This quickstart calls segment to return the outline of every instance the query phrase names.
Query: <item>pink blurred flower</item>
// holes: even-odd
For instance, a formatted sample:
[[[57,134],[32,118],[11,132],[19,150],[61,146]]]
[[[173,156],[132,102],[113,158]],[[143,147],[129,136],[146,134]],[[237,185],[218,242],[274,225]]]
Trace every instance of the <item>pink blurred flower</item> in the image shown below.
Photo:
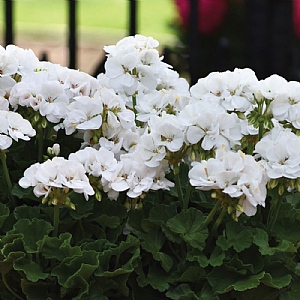
[[[227,14],[228,10],[228,4],[226,0],[198,0],[198,16],[199,14],[198,23],[198,29],[200,33],[209,35],[215,32],[222,24]],[[189,0],[175,0],[178,10],[183,26],[188,27],[189,22],[190,2]]]

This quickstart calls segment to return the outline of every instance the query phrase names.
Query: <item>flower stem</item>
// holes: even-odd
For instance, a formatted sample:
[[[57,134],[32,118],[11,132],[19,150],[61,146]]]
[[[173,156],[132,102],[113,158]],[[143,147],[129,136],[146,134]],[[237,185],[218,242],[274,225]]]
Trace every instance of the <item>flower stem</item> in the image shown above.
[[[6,159],[6,155],[4,151],[0,151],[0,158],[2,165],[2,167],[4,175],[8,189],[9,198],[11,199],[14,208],[15,206],[16,208],[16,204],[15,199],[11,193],[12,189],[13,186],[10,178],[9,171],[7,165]]]
[[[215,237],[216,234],[220,225],[221,224],[223,219],[227,212],[227,211],[223,206],[223,208],[220,214],[214,224],[207,240],[205,251],[209,252],[210,247],[214,237]]]
[[[280,211],[280,209],[282,202],[283,196],[281,195],[280,194],[275,204],[272,208],[270,212],[270,216],[268,224],[268,229],[269,233],[271,233],[275,224]]]
[[[187,209],[187,203],[185,203],[181,186],[179,174],[179,166],[174,166],[174,178],[176,187],[179,200],[180,204],[180,206],[182,210]]]
[[[190,200],[191,188],[192,188],[190,183],[188,181],[187,185],[186,192],[184,200],[184,203],[183,203],[186,210],[188,208],[189,198]]]
[[[54,209],[53,222],[53,226],[54,228],[53,233],[53,237],[57,237],[58,233],[59,217],[59,213],[60,205],[54,205]]]
[[[217,200],[213,208],[210,212],[208,216],[207,216],[205,221],[203,225],[206,226],[211,222],[214,216],[219,208],[221,204],[221,201]]]
[[[38,131],[37,137],[38,147],[38,162],[43,162],[43,149],[44,139],[43,128],[39,128]]]
[[[24,298],[19,296],[19,295],[14,292],[14,291],[9,285],[6,280],[5,276],[6,275],[2,273],[2,280],[4,284],[7,289],[15,298],[20,300],[24,300]]]
[[[133,94],[132,96],[133,110],[133,111],[135,115],[135,120],[136,126],[139,126],[139,122],[136,118],[137,114],[136,105],[137,103],[136,98],[136,94]]]

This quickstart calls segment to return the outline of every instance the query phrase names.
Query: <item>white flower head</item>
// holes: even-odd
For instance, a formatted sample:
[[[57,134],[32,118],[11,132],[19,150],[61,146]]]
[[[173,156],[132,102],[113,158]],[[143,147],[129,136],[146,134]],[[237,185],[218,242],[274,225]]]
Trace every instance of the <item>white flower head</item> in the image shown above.
[[[95,194],[85,173],[84,166],[80,163],[75,161],[67,160],[61,157],[55,157],[51,160],[48,160],[41,164],[36,164],[32,166],[25,170],[24,175],[19,181],[19,185],[24,188],[31,186],[35,187],[33,191],[37,197],[43,196],[44,197],[48,197],[53,188],[63,189],[71,189],[75,192],[84,194],[87,201],[88,196]]]

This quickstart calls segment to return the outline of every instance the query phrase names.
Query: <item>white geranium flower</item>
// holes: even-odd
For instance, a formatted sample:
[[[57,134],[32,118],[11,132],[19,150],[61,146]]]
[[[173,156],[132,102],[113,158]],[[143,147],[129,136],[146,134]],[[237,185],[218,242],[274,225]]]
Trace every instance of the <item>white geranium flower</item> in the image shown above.
[[[279,88],[278,93],[272,102],[270,109],[273,115],[277,120],[282,121],[286,120],[290,122],[293,122],[299,118],[300,114],[300,99],[299,95],[300,89],[300,82],[290,81],[292,82],[288,82]]]
[[[63,88],[59,82],[55,81],[51,82],[51,81],[41,85],[39,91],[40,96],[41,94],[42,100],[39,106],[39,110],[41,115],[46,117],[50,122],[54,123],[58,123],[61,119],[65,117],[67,110],[67,105],[69,104],[69,100],[67,96],[64,92]]]
[[[158,144],[166,147],[169,151],[174,152],[180,150],[184,142],[184,135],[185,127],[180,124],[176,116],[167,114],[164,111],[161,117],[156,116],[152,116],[148,122],[150,131],[154,136],[155,141],[159,141]]]
[[[21,115],[15,112],[7,112],[6,114],[6,118],[8,122],[8,133],[12,139],[13,138],[16,142],[18,139],[27,140],[36,135],[36,131],[33,129],[31,124],[28,120],[24,119]]]
[[[18,63],[18,68],[16,73],[23,75],[32,73],[37,66],[39,62],[39,60],[31,49],[25,49],[18,47],[14,45],[9,45],[5,48],[8,54],[16,59]]]
[[[12,139],[8,136],[0,133],[0,148],[1,150],[5,150],[9,148],[12,144]]]
[[[18,67],[18,60],[12,55],[3,47],[0,44],[0,77],[9,76],[13,75],[13,74],[17,73]]]
[[[114,153],[102,147],[98,150],[94,148],[90,147],[85,148],[69,155],[69,160],[76,161],[80,162],[84,167],[86,172],[87,173],[96,177],[102,177],[106,180],[110,180],[111,177],[117,166],[117,161],[114,157]]]
[[[82,164],[78,162],[65,159],[61,157],[55,157],[51,160],[48,160],[41,164],[38,163],[33,165],[26,170],[25,169],[24,175],[19,181],[19,185],[24,188],[32,186],[34,187],[33,193],[38,197],[47,197],[53,188],[66,189],[71,189],[77,193],[83,193],[87,201],[89,196],[94,194],[94,192],[85,173],[85,171]]]
[[[20,139],[25,140],[30,140],[30,136],[31,137],[35,136],[36,133],[31,124],[28,120],[24,119],[21,115],[15,112],[7,111],[0,111],[0,123],[1,127],[0,132],[1,133],[5,134],[14,140],[17,141]],[[7,138],[2,137],[2,142],[6,141],[5,145],[11,144]]]
[[[3,111],[8,111],[9,109],[9,101],[1,95],[1,91],[0,93],[0,110]]]
[[[284,78],[276,74],[274,74],[269,77],[265,79],[259,81],[257,88],[256,97],[259,98],[262,96],[266,98],[271,100],[275,98],[281,91],[282,87],[283,87],[287,84],[287,80]]]
[[[245,112],[251,109],[254,99],[253,94],[255,86],[258,84],[258,80],[252,70],[248,69],[236,69],[232,73],[231,71],[221,72],[211,72],[206,78],[202,78],[190,89],[192,97],[196,99],[217,102],[221,105],[228,111],[234,111]]]
[[[165,147],[161,145],[156,143],[155,140],[154,136],[150,134],[145,134],[141,136],[140,141],[137,147],[137,151],[144,162],[144,164],[150,167],[158,167],[164,158],[166,154],[166,152]]]
[[[220,147],[224,144],[227,149],[234,148],[235,146],[240,144],[240,140],[242,137],[240,120],[235,113],[228,114],[222,106],[218,104],[205,101],[197,101],[187,105],[179,115],[179,120],[181,124],[188,126],[186,134],[187,141],[192,144],[196,144],[201,141],[201,147],[205,150],[209,150],[215,147]]]
[[[257,143],[255,147],[255,151],[262,159],[265,165],[266,171],[268,177],[274,179],[283,177],[293,179],[295,179],[300,176],[300,137],[295,135],[291,130],[287,129],[278,126],[275,127]]]
[[[73,132],[77,129],[87,130],[98,129],[102,126],[102,116],[101,114],[103,110],[102,102],[99,97],[91,98],[87,96],[80,96],[75,98],[75,101],[71,103],[68,107],[69,111],[66,117],[63,122],[63,124],[67,135],[74,133]]]
[[[238,198],[238,203],[243,207],[243,211],[246,215],[251,216],[255,214],[257,205],[265,206],[267,179],[263,165],[260,163],[255,161],[254,157],[245,154],[240,151],[238,152],[224,152],[224,147],[217,151],[217,156],[206,161],[196,162],[192,163],[192,168],[189,172],[189,177],[191,185],[196,186],[197,189],[204,190],[221,189],[223,193],[227,194],[232,198]],[[236,210],[236,215],[238,216],[242,213]]]

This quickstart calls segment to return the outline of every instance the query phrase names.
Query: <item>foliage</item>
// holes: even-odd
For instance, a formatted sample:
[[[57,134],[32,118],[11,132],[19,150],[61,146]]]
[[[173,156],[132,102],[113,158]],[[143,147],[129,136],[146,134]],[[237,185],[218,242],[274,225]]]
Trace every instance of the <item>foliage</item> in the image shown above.
[[[155,52],[156,40],[135,35],[114,46],[105,48],[108,54],[107,72],[96,79],[76,71],[46,63],[38,62],[31,52],[13,47],[2,49],[3,70],[0,79],[1,112],[0,153],[2,172],[0,178],[0,274],[0,298],[9,300],[22,299],[71,299],[96,300],[120,299],[227,300],[262,299],[297,300],[300,291],[299,238],[300,203],[299,192],[299,146],[297,116],[287,110],[296,103],[297,87],[276,76],[259,82],[248,69],[212,74],[191,87],[157,57]],[[147,107],[150,102],[155,110]]]

